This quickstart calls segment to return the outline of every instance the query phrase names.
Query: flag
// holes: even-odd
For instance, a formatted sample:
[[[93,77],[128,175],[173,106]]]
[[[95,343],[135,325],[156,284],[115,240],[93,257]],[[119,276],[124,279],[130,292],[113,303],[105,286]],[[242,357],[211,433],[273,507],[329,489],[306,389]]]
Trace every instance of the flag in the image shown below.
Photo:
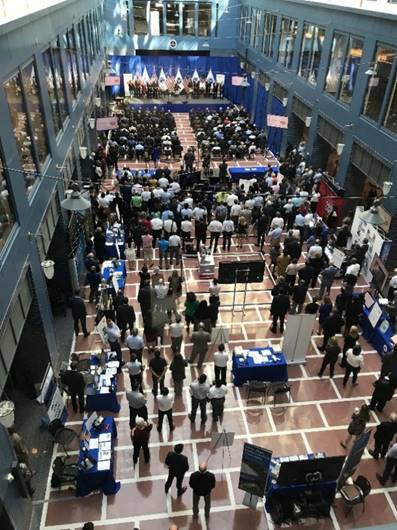
[[[144,68],[142,76],[142,82],[146,84],[146,82],[147,84],[150,80],[146,66],[144,66]]]
[[[180,71],[179,67],[178,66],[177,72],[175,78],[175,83],[183,83],[183,78]]]
[[[162,83],[166,82],[166,78],[167,79],[165,74],[163,68],[161,68],[159,76],[159,82],[164,82]]]
[[[206,78],[206,82],[209,83],[215,83],[215,79],[213,73],[212,74],[212,70],[211,67]]]
[[[200,77],[198,73],[197,69],[195,69],[192,77],[192,81],[195,82],[199,81]]]
[[[153,70],[151,78],[152,81],[156,81],[157,79],[156,69],[157,68],[153,67]]]

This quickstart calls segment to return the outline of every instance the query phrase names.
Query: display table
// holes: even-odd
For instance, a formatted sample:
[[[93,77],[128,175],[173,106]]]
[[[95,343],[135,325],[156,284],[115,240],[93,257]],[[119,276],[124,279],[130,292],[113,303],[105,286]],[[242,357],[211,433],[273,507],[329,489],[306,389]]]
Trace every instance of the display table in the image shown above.
[[[114,441],[117,437],[117,431],[114,419],[106,416],[99,430],[92,427],[86,435],[86,439],[80,443],[79,465],[82,466],[86,455],[83,448],[87,446],[87,453],[93,460],[94,465],[90,469],[82,470],[77,474],[76,481],[76,496],[84,496],[94,491],[98,490],[102,491],[105,495],[112,495],[117,493],[121,487],[120,482],[116,482],[113,475],[113,449]],[[110,462],[107,469],[97,469],[103,465],[99,461],[99,444],[105,443],[109,444],[110,441]],[[85,420],[83,423],[83,432],[85,429]],[[95,448],[90,448],[90,446],[98,446]],[[98,440],[98,442],[93,441]]]
[[[253,348],[246,351],[245,359],[242,355],[237,355],[233,351],[233,362],[232,366],[233,380],[235,386],[240,386],[249,381],[280,382],[288,382],[287,364],[283,352],[274,352],[273,348],[269,347]],[[261,355],[262,350],[270,353],[267,357]],[[263,360],[261,363],[255,361],[255,357],[259,361],[261,356]]]
[[[124,289],[125,281],[127,274],[125,262],[119,260],[117,266],[112,260],[107,260],[103,262],[101,272],[103,279],[107,282],[115,275],[117,278],[118,289]],[[114,285],[113,288],[114,291]]]
[[[336,480],[318,480],[310,482],[287,484],[281,485],[277,483],[281,462],[294,461],[321,460],[325,458],[325,453],[309,453],[311,454],[288,457],[272,457],[269,469],[269,473],[265,497],[265,510],[271,515],[274,522],[278,524],[292,522],[309,517],[322,516],[327,517],[335,497],[337,482]],[[298,511],[294,510],[298,507]]]
[[[265,176],[268,166],[253,166],[251,167],[229,167],[228,170],[232,181],[237,181],[241,179],[262,178]],[[278,172],[279,170],[278,166],[271,166],[274,172]]]
[[[393,349],[394,345],[392,338],[395,334],[394,328],[390,323],[388,315],[382,310],[382,313],[375,327],[371,324],[370,316],[373,306],[369,307],[369,308],[364,305],[362,314],[360,319],[360,323],[363,333],[363,338],[372,344],[376,351],[382,356]],[[376,299],[374,303],[378,303]]]
[[[114,226],[107,229],[105,235],[106,238],[105,247],[106,256],[109,258],[114,258],[125,259],[125,240],[124,231],[121,225]]]
[[[100,367],[100,359],[95,355],[91,356],[90,362],[91,374],[98,382],[86,385],[86,393],[87,391],[85,411],[103,411],[120,412],[120,405],[117,399],[117,369],[120,363],[116,360],[109,360],[109,354],[106,354],[106,364],[102,367]],[[116,354],[113,355],[116,359]]]
[[[215,263],[214,258],[212,253],[201,256],[200,253],[197,253],[198,264],[199,268],[199,276],[206,278],[212,278],[215,273]]]

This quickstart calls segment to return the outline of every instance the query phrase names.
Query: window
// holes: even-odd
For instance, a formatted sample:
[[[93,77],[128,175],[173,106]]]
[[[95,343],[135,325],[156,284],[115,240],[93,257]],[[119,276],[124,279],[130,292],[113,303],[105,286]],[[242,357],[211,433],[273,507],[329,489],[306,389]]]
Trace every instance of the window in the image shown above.
[[[344,102],[350,104],[351,102],[355,85],[363,51],[363,40],[354,36],[350,36],[349,41],[349,49],[345,60],[340,90],[339,99]]]
[[[147,16],[146,15],[147,1],[140,1],[134,0],[133,5],[134,27],[135,33],[139,35],[146,35],[148,32]]]
[[[338,95],[339,91],[339,84],[343,69],[344,59],[348,39],[346,35],[338,33],[334,33],[329,64],[325,84],[325,91],[332,95]]]
[[[299,76],[307,80],[310,84],[315,85],[317,84],[317,79],[325,33],[325,29],[317,26],[305,23],[304,25],[303,36],[298,73]]]
[[[288,91],[283,86],[276,82],[274,82],[273,87],[273,95],[281,102],[284,100],[282,99],[288,98]]]
[[[367,71],[368,78],[366,95],[364,101],[363,114],[369,118],[378,121],[383,101],[391,71],[392,65],[395,58],[396,50],[390,47],[383,45],[378,45],[376,50],[374,63]]]
[[[150,33],[154,36],[158,36],[164,33],[163,22],[163,6],[162,2],[156,1],[150,1]]]
[[[263,32],[263,12],[259,10],[257,10],[255,21],[254,32],[254,37],[253,46],[258,49],[260,48],[262,42]]]
[[[281,35],[279,47],[278,60],[281,64],[288,68],[292,66],[294,46],[296,37],[298,24],[297,21],[287,18],[283,17],[281,27]]]
[[[271,57],[273,56],[273,46],[275,34],[276,25],[277,21],[277,16],[267,13],[264,19],[263,34],[263,38],[262,51],[266,56]]]
[[[196,34],[195,27],[195,9],[196,7],[194,3],[182,3],[182,9],[183,19],[182,30],[184,35],[190,35],[194,36]]]
[[[8,173],[4,168],[3,159],[0,153],[0,224],[0,251],[4,246],[7,239],[15,222],[15,218],[13,210],[13,206],[12,201],[10,195],[8,183]]]
[[[90,61],[92,65],[95,55],[93,44],[91,29],[91,26],[89,17],[87,16],[85,20],[85,27],[86,31],[87,45],[90,57]]]
[[[13,126],[13,130],[21,160],[22,168],[27,171],[36,171],[32,140],[30,133],[28,121],[27,111],[22,91],[22,85],[20,75],[21,74],[17,73],[5,83],[4,87],[12,121]],[[33,184],[31,175],[24,178],[27,187]]]
[[[72,69],[73,76],[73,80],[76,91],[76,95],[81,89],[79,73],[79,69],[77,57],[77,51],[75,35],[74,29],[72,29],[67,32],[67,38],[70,57]]]
[[[78,22],[78,29],[76,33],[77,41],[78,48],[81,60],[82,68],[82,73],[85,79],[87,79],[89,72],[89,62],[87,44],[86,42],[83,21]]]
[[[61,115],[62,123],[66,120],[68,114],[66,104],[66,95],[64,77],[61,61],[60,51],[59,46],[59,42],[55,41],[52,45],[51,50],[53,63],[54,73],[55,80],[57,89],[57,94],[59,105],[59,110]]]
[[[22,69],[22,78],[29,112],[32,136],[35,147],[39,169],[42,169],[49,154],[44,118],[40,95],[40,89],[38,84],[35,63],[32,62]]]
[[[174,2],[166,3],[166,31],[168,35],[179,35],[179,4]]]
[[[198,35],[204,37],[209,37],[211,34],[211,11],[212,7],[211,3],[199,2],[198,5],[199,14],[198,19]]]
[[[255,48],[255,43],[257,35],[259,31],[259,26],[260,16],[261,12],[257,9],[252,9],[251,22],[251,29],[252,27],[250,38],[250,45]]]
[[[393,87],[389,102],[384,121],[384,126],[395,133],[397,133],[397,73],[394,77]]]
[[[249,17],[249,8],[244,6],[241,11],[240,30],[240,37],[242,41],[245,41],[249,39],[250,22]]]
[[[52,58],[50,48],[43,53],[43,61],[44,67],[51,110],[54,128],[56,135],[62,128],[62,120],[59,105],[57,93],[57,88],[56,84],[54,71]]]

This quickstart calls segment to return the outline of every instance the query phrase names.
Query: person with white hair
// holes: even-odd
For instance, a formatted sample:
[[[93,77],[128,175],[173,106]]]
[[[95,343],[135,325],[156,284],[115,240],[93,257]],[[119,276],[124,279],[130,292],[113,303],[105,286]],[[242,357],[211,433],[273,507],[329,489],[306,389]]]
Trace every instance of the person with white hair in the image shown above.
[[[131,431],[130,435],[133,446],[133,461],[135,466],[138,461],[140,454],[140,450],[142,449],[144,456],[145,463],[148,463],[150,459],[150,453],[148,445],[149,443],[150,435],[153,425],[141,417],[137,417],[135,427]]]

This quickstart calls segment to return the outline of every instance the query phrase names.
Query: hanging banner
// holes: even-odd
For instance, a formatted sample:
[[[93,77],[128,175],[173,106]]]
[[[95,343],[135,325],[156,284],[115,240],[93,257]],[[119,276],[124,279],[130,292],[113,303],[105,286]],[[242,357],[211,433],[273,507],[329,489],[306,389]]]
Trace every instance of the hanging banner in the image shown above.
[[[129,74],[125,73],[127,74],[123,74],[124,93],[124,95],[127,97],[131,96],[130,95],[129,82],[133,81],[132,80],[132,74],[128,73]]]
[[[103,118],[97,118],[96,123],[96,130],[98,131],[102,131],[116,129],[118,128],[118,118],[116,117],[107,117]]]
[[[262,447],[247,443],[244,443],[238,488],[250,494],[262,498],[264,495],[267,481],[268,473],[272,455],[272,451],[266,449]]]
[[[242,77],[244,76],[232,76],[231,81],[233,86],[241,86],[244,78]]]
[[[267,117],[267,126],[269,127],[282,128],[287,129],[288,127],[288,117],[284,116],[268,114]]]
[[[339,195],[337,190],[333,187],[331,182],[322,178],[318,185],[320,196],[318,203],[316,212],[320,217],[325,218],[334,210],[335,210],[339,217],[344,201],[343,196]]]
[[[105,86],[119,86],[120,84],[120,77],[118,76],[106,76],[105,79]]]
[[[219,85],[224,85],[225,81],[225,75],[223,74],[216,74],[216,83],[221,84]]]

